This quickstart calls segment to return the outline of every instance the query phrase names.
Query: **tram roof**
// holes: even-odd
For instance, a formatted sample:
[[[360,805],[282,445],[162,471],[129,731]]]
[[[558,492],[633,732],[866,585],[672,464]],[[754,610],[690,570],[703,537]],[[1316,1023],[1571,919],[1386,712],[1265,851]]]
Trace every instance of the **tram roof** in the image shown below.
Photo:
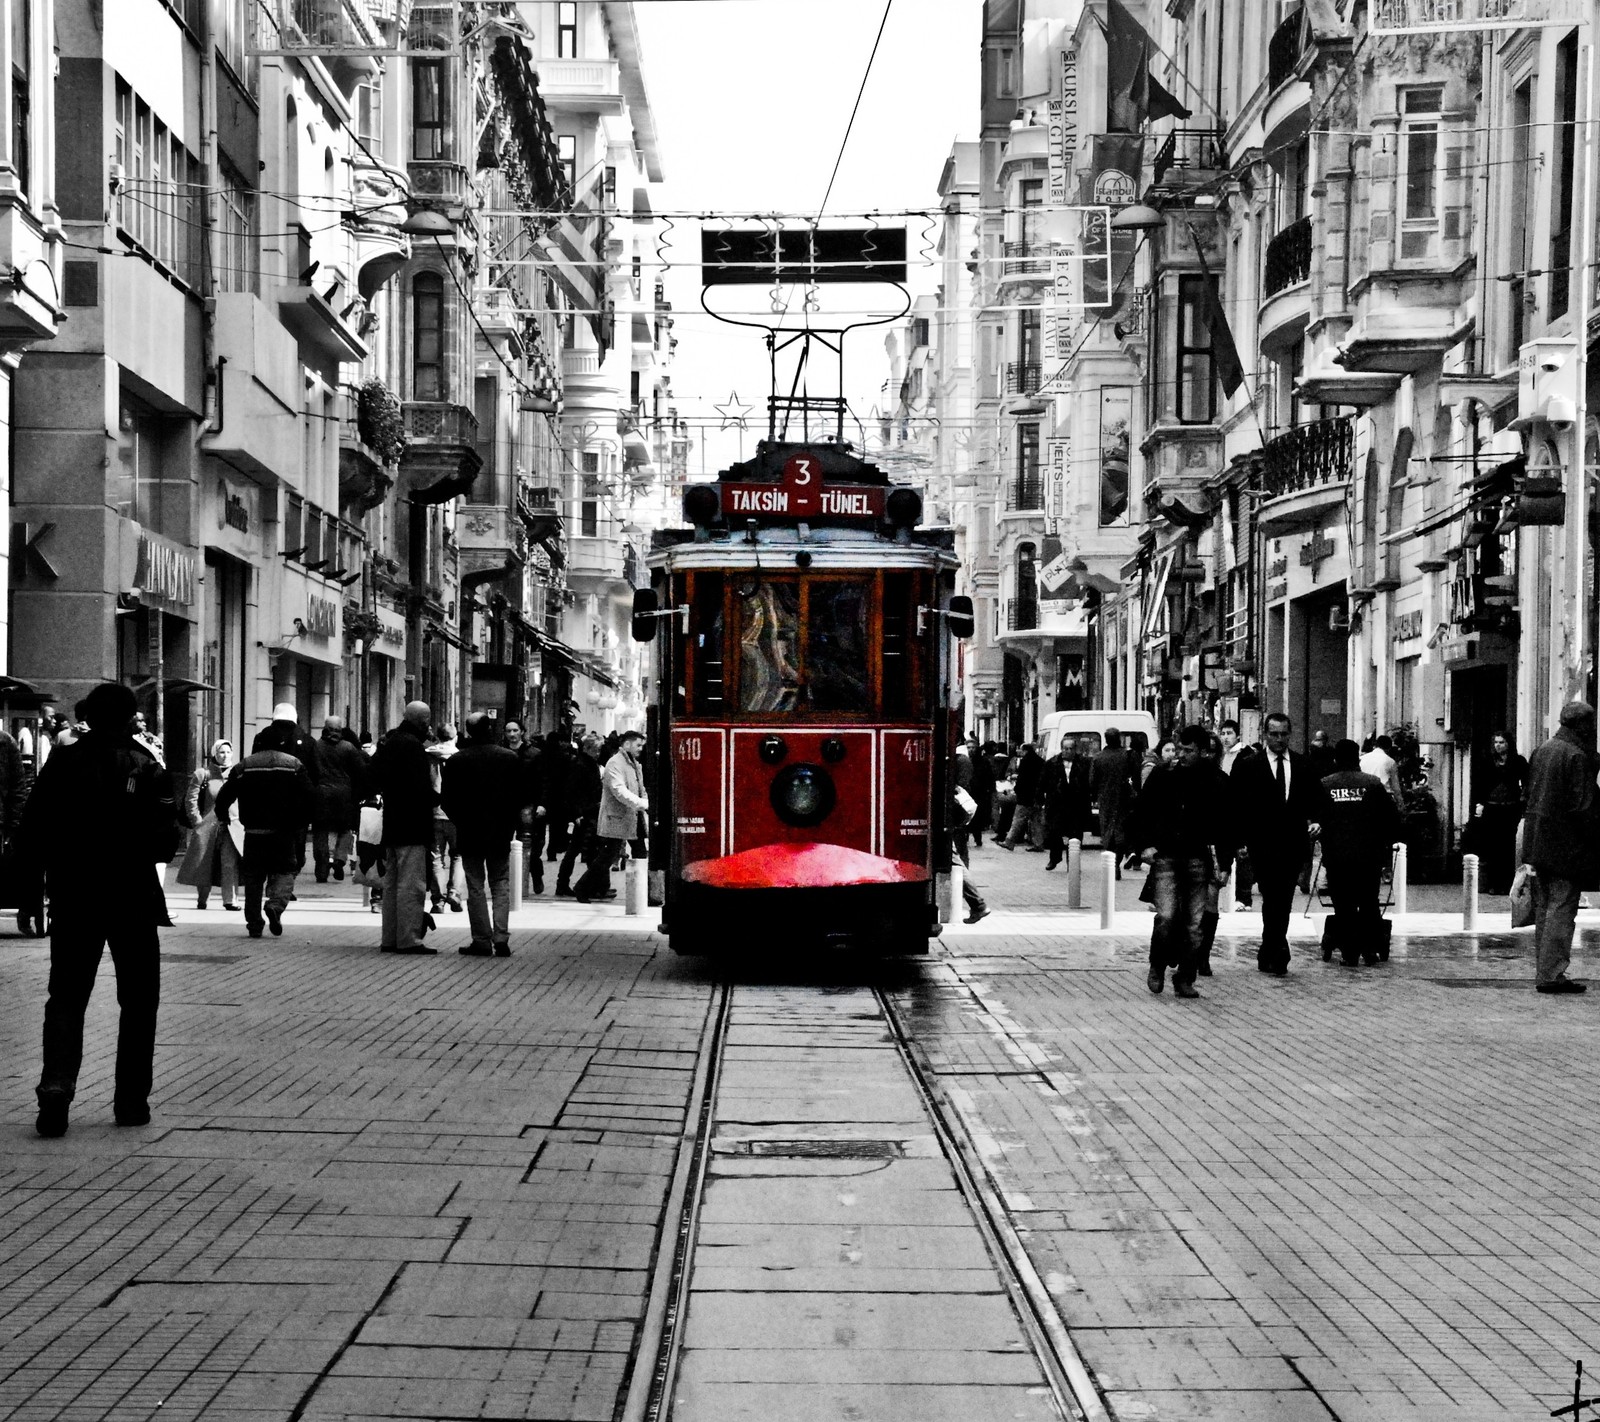
[[[796,442],[761,440],[752,459],[731,465],[717,474],[717,482],[724,484],[775,482],[781,478],[786,465],[797,456],[807,456],[814,460],[818,470],[829,483],[846,483],[886,487],[890,485],[889,477],[882,469],[854,454],[848,444],[834,441]]]
[[[809,569],[816,571],[874,568],[955,568],[954,531],[944,528],[914,530],[904,542],[869,529],[840,527],[814,527],[804,532],[793,526],[769,526],[756,529],[714,533],[710,539],[697,539],[694,528],[656,530],[648,563],[652,568],[685,569],[760,568],[774,572],[795,568],[794,556],[804,551],[810,555]]]

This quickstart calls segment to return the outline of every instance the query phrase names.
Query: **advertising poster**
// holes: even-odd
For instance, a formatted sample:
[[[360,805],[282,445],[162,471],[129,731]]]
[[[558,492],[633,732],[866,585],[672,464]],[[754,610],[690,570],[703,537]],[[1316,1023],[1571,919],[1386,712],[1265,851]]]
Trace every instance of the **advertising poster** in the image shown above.
[[[1100,392],[1100,429],[1099,526],[1104,527],[1128,526],[1130,519],[1130,488],[1133,387],[1106,386]]]

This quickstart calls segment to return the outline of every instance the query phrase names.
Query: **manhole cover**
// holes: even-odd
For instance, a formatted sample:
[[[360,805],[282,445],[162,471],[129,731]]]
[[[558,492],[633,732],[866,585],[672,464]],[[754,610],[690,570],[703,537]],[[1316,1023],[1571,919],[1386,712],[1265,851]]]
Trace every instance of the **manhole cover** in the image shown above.
[[[718,1143],[717,1153],[765,1157],[840,1159],[897,1159],[905,1157],[906,1151],[903,1141],[842,1138],[802,1138],[798,1139],[748,1139]]]

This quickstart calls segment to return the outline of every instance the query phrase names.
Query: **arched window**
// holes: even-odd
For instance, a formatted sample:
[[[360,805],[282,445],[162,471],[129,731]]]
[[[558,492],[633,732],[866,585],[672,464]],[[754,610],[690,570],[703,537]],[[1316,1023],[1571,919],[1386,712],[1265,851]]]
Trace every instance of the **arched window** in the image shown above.
[[[440,401],[444,399],[444,297],[442,276],[434,272],[419,272],[412,279],[413,363],[412,382],[413,398],[419,401]]]

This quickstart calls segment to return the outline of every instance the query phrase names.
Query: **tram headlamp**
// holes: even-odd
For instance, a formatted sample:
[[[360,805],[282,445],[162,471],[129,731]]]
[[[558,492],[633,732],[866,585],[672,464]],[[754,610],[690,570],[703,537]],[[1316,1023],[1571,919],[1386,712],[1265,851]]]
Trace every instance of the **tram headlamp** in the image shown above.
[[[888,522],[894,526],[909,529],[915,528],[921,520],[923,509],[922,498],[916,490],[911,488],[895,488],[888,496],[885,507],[885,515]]]
[[[694,525],[703,527],[713,524],[720,515],[720,496],[716,486],[709,484],[696,484],[688,487],[683,494],[683,509],[685,518]]]
[[[834,809],[837,797],[834,783],[826,770],[814,764],[798,764],[787,767],[776,776],[771,787],[770,798],[775,814],[786,824],[797,827],[810,827],[822,823]]]
[[[758,747],[758,755],[765,764],[772,765],[780,764],[786,757],[788,753],[787,743],[782,737],[774,734],[763,737]]]

